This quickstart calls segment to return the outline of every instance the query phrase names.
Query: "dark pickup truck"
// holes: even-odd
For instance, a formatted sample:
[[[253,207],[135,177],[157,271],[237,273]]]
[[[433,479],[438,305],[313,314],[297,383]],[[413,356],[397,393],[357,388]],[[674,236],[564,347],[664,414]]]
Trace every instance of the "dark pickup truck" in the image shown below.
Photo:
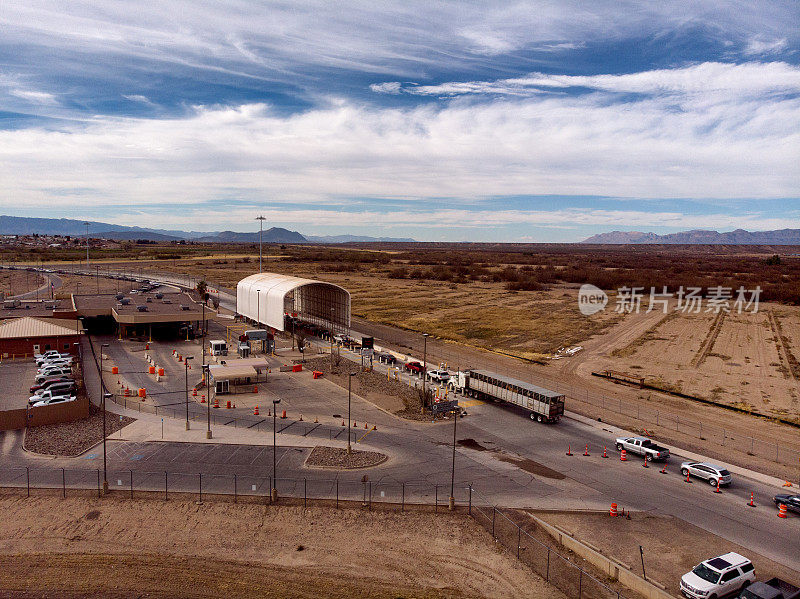
[[[800,598],[800,588],[784,581],[778,578],[773,578],[765,582],[755,582],[742,591],[739,596],[740,599],[796,599]]]

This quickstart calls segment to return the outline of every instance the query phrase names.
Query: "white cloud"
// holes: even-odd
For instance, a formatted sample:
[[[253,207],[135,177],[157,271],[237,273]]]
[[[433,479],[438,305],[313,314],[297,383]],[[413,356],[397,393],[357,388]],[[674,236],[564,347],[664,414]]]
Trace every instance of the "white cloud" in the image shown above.
[[[755,55],[776,54],[786,49],[788,45],[788,40],[785,38],[767,40],[760,38],[753,38],[748,41],[743,54],[750,56]]]
[[[392,93],[402,92],[415,95],[450,96],[483,94],[496,95],[526,95],[540,93],[544,90],[562,90],[576,87],[609,92],[656,94],[702,94],[725,93],[739,95],[757,95],[778,92],[800,93],[800,68],[783,62],[761,63],[753,62],[738,64],[707,62],[682,68],[653,70],[621,75],[602,75],[582,76],[532,73],[527,76],[491,81],[449,82],[437,85],[408,85],[404,87],[398,82],[382,85],[392,89]],[[376,92],[384,91],[383,87],[372,88]]]
[[[58,103],[55,95],[50,93],[36,91],[23,89],[11,89],[8,94],[35,104],[50,105],[54,105]]]
[[[7,205],[70,206],[73,200],[48,190],[90,187],[98,192],[81,196],[85,205],[193,204],[222,198],[273,203],[315,202],[323,205],[336,197],[403,198],[412,205],[435,205],[437,196],[476,202],[492,196],[549,194],[671,198],[800,198],[800,172],[797,168],[800,143],[800,97],[696,94],[679,102],[672,95],[646,97],[634,102],[617,103],[592,93],[582,96],[542,95],[476,104],[455,100],[447,105],[399,109],[367,108],[342,101],[294,115],[281,116],[262,103],[233,107],[199,107],[185,118],[145,119],[98,118],[59,130],[35,129],[0,130],[0,196]]]
[[[153,102],[146,96],[138,94],[123,94],[123,97],[131,101],[145,104],[149,105],[153,105]]]
[[[378,93],[395,94],[399,94],[402,86],[401,82],[384,82],[386,83],[372,84],[369,86],[371,91]]]

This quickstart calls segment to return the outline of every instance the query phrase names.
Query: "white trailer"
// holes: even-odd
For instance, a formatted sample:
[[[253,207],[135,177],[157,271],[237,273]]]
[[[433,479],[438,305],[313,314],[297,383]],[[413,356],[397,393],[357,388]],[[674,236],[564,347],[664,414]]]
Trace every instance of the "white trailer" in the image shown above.
[[[459,392],[467,396],[488,400],[497,400],[512,403],[530,411],[530,418],[539,422],[557,422],[564,413],[564,395],[520,380],[483,370],[477,370],[473,369],[451,375],[448,385],[453,391]]]

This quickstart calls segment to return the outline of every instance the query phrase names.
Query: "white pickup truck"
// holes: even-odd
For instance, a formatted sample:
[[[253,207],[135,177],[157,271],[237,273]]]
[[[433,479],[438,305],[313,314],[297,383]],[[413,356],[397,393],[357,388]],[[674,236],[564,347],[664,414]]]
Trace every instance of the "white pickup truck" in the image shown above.
[[[640,437],[616,438],[616,447],[618,451],[626,450],[626,452],[643,455],[647,461],[658,460],[667,460],[669,457],[669,450],[656,444],[651,439]]]

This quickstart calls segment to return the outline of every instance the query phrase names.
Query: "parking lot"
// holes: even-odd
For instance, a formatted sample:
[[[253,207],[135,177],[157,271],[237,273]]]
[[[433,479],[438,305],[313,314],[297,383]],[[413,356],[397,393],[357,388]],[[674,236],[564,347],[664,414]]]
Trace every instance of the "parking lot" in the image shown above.
[[[4,361],[0,366],[0,378],[3,382],[3,393],[0,393],[0,411],[20,409],[26,408],[28,404],[28,399],[31,395],[30,388],[34,383],[37,371],[36,363],[32,359],[24,361]]]

